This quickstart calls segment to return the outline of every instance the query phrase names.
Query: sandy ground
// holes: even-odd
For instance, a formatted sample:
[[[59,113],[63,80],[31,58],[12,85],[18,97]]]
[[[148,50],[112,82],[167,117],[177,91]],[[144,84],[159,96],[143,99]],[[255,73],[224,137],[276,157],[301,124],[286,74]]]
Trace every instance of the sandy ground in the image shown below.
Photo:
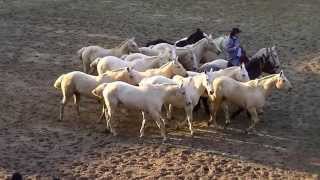
[[[156,178],[171,179],[238,179],[317,179],[320,172],[320,113],[319,109],[320,95],[320,56],[319,52],[320,42],[320,14],[319,10],[320,2],[315,0],[303,1],[296,0],[268,1],[261,0],[249,2],[242,0],[222,1],[194,1],[190,0],[164,1],[91,1],[61,0],[51,1],[47,0],[7,1],[1,0],[0,5],[0,90],[1,94],[0,101],[0,179],[5,179],[17,170],[30,179],[50,179],[55,176],[65,179],[152,179]],[[201,111],[197,114],[195,123],[196,135],[191,138],[187,129],[178,130],[168,129],[170,140],[162,145],[159,130],[150,125],[144,139],[138,139],[138,132],[141,116],[136,112],[132,112],[128,115],[118,113],[120,137],[113,137],[103,132],[104,124],[96,124],[98,108],[94,100],[84,99],[81,103],[81,122],[75,121],[75,114],[72,104],[66,107],[65,122],[57,122],[59,110],[60,92],[53,88],[53,83],[60,74],[81,68],[76,52],[80,47],[96,44],[107,47],[113,47],[126,38],[135,36],[140,44],[159,37],[174,40],[189,34],[198,26],[217,37],[233,26],[239,26],[242,30],[242,43],[251,54],[263,47],[278,44],[282,66],[295,89],[289,94],[282,92],[276,92],[269,98],[263,117],[264,123],[259,124],[255,133],[247,135],[240,132],[249,124],[244,115],[237,118],[227,130],[205,127],[204,120],[209,117],[201,115]],[[175,118],[183,118],[179,110]]]

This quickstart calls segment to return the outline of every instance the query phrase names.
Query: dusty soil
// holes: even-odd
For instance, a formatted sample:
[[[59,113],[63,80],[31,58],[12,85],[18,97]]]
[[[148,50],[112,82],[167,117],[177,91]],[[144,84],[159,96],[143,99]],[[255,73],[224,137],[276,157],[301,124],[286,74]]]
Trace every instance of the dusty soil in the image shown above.
[[[173,179],[197,179],[201,177],[205,179],[229,179],[233,178],[248,179],[317,179],[320,172],[320,113],[319,109],[320,95],[320,60],[319,56],[320,38],[320,2],[316,0],[302,1],[296,0],[268,1],[258,0],[254,1],[238,0],[226,1],[222,0],[208,1],[177,0],[173,1],[119,1],[33,0],[1,0],[0,5],[0,74],[0,111],[0,179],[5,179],[17,170],[30,179],[50,179],[54,176],[64,179],[152,179],[156,178]],[[96,124],[98,108],[95,101],[84,99],[81,103],[81,121],[75,121],[75,113],[71,103],[66,109],[64,122],[57,122],[59,109],[60,92],[53,88],[53,82],[60,74],[81,68],[76,52],[80,47],[96,44],[107,47],[113,47],[126,38],[135,36],[140,45],[159,37],[174,40],[189,34],[198,27],[217,36],[234,26],[239,26],[242,30],[242,43],[251,54],[263,47],[277,44],[282,65],[288,77],[295,87],[292,93],[276,92],[269,98],[263,117],[264,123],[259,124],[255,133],[244,135],[241,131],[249,124],[244,115],[235,119],[229,129],[225,130],[205,127],[203,122],[207,117],[198,113],[195,124],[196,134],[194,138],[190,137],[187,129],[178,130],[168,129],[170,140],[162,145],[159,130],[150,125],[144,139],[138,139],[138,132],[141,116],[136,112],[132,112],[128,115],[118,113],[120,137],[113,137],[103,132],[104,124]],[[182,114],[175,117],[182,118]]]

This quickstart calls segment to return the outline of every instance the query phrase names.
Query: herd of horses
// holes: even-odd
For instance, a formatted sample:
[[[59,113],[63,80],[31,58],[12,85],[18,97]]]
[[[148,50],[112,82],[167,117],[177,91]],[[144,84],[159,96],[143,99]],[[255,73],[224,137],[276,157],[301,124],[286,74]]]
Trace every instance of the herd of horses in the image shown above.
[[[290,90],[292,86],[280,68],[280,63],[275,46],[261,49],[255,54],[242,63],[241,66],[228,67],[228,61],[223,59],[217,59],[217,55],[225,53],[225,42],[228,36],[222,36],[215,39],[211,36],[198,29],[193,34],[174,43],[159,39],[147,43],[145,47],[139,47],[133,38],[126,40],[118,46],[111,49],[106,49],[99,46],[89,46],[81,48],[78,53],[83,65],[83,72],[75,71],[63,74],[55,81],[54,87],[61,90],[63,97],[61,101],[59,121],[63,120],[65,106],[73,97],[78,120],[80,116],[80,98],[84,96],[98,100],[102,109],[99,122],[106,118],[106,128],[114,135],[118,135],[114,125],[117,121],[114,117],[119,107],[138,110],[142,112],[142,122],[140,130],[140,137],[144,136],[145,124],[150,117],[154,120],[161,131],[162,138],[166,141],[166,121],[172,118],[172,111],[176,108],[182,108],[185,112],[190,134],[194,134],[192,125],[193,117],[193,111],[199,108],[199,102],[202,102],[211,117],[207,122],[209,126],[212,122],[217,127],[216,118],[221,107],[225,113],[225,126],[231,122],[229,111],[230,103],[240,107],[238,114],[244,108],[250,116],[252,122],[247,131],[253,129],[259,120],[258,111],[262,111],[267,97],[273,89],[281,89]],[[164,106],[166,113],[166,118],[161,114]],[[264,72],[269,75],[259,78]]]

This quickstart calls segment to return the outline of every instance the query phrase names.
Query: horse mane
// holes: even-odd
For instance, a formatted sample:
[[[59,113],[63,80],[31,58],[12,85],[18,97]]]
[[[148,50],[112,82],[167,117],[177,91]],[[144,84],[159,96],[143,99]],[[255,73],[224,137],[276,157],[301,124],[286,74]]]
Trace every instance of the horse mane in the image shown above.
[[[202,40],[206,38],[205,37],[201,39],[200,40],[193,44],[191,48],[192,48],[196,46],[201,43]]]
[[[231,66],[233,67],[224,68],[226,69],[221,69],[218,71],[217,72],[221,71],[225,71],[229,72],[234,70],[240,67],[241,66]]]
[[[250,61],[254,59],[257,59],[258,57],[258,59],[263,57],[263,55],[268,55],[264,53],[268,52],[267,51],[267,48],[263,48],[259,50],[257,50],[259,51],[255,53],[250,59]]]
[[[116,47],[119,48],[123,46],[123,45],[127,43],[130,39],[127,39],[123,41]]]
[[[171,63],[173,61],[170,61],[160,67],[158,68],[161,69],[165,67]]]
[[[272,78],[278,75],[279,74],[270,74],[272,75],[268,75],[258,79],[252,80],[247,82],[249,86],[252,86],[257,87],[261,81],[265,81],[264,80]]]

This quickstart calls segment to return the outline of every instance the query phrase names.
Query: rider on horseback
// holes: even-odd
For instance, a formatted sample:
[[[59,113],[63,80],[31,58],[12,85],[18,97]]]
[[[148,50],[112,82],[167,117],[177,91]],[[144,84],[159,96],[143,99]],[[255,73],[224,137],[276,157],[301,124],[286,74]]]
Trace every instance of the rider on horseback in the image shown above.
[[[232,28],[232,29],[227,40],[226,47],[227,54],[227,58],[229,61],[228,66],[240,66],[241,63],[240,58],[242,55],[242,51],[243,51],[241,47],[240,46],[240,41],[238,36],[241,32],[242,31],[238,28]]]

